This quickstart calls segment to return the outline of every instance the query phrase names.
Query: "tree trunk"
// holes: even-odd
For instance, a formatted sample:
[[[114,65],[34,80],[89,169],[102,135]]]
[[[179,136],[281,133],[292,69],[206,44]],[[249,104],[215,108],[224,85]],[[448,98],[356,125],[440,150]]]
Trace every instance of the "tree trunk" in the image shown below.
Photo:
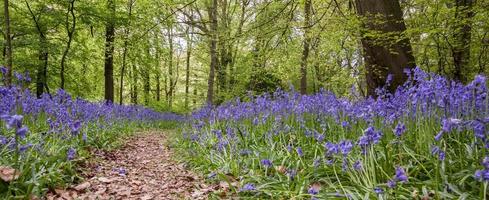
[[[453,36],[455,41],[452,49],[452,53],[455,70],[454,73],[454,78],[459,81],[466,82],[468,78],[463,73],[469,69],[470,59],[470,44],[471,40],[472,20],[474,13],[472,9],[474,4],[475,0],[455,0],[455,4],[456,8],[455,15],[456,20],[455,21],[456,25],[453,31]]]
[[[186,54],[186,65],[185,84],[185,109],[188,109],[189,105],[189,90],[190,72],[190,62],[192,47],[192,43],[191,38],[189,35],[189,27],[187,27],[186,32],[187,37]]]
[[[303,49],[301,61],[301,76],[300,87],[300,91],[303,95],[307,93],[307,63],[309,55],[309,48],[310,42],[311,40],[309,36],[310,22],[311,2],[311,0],[305,0],[304,9],[305,16],[304,21],[304,34]]]
[[[74,4],[76,0],[70,0],[69,3],[68,9],[68,13],[66,15],[65,25],[67,32],[68,39],[66,47],[64,50],[62,55],[60,67],[61,67],[60,74],[60,87],[61,89],[65,89],[65,64],[67,56],[71,47],[71,45],[76,26],[76,17],[74,13]],[[69,15],[71,15],[73,21],[70,28],[69,24]]]
[[[124,79],[125,71],[127,63],[126,58],[127,60],[128,44],[128,39],[130,31],[129,29],[130,25],[131,15],[132,17],[132,12],[133,0],[128,0],[128,9],[129,9],[128,13],[128,17],[129,21],[124,31],[124,41],[122,62],[120,78],[119,98],[119,104],[122,105],[123,103],[123,95],[124,83]]]
[[[44,88],[49,94],[49,89],[47,85],[47,71],[49,54],[48,53],[48,45],[45,28],[43,28],[43,27],[39,21],[40,15],[38,16],[34,13],[30,6],[30,5],[26,0],[26,7],[27,7],[35,26],[39,36],[39,44],[40,42],[39,51],[39,62],[37,67],[36,84],[36,94],[37,98],[40,98],[44,92]]]
[[[131,91],[132,89],[131,99],[131,103],[134,104],[138,104],[138,78],[137,76],[138,74],[136,65],[133,62],[132,64],[132,71],[131,69],[132,77],[132,86]]]
[[[172,33],[173,31],[172,27],[170,27],[168,35],[169,47],[169,60],[168,67],[169,85],[169,89],[167,97],[168,103],[169,108],[171,108],[173,103],[173,94],[174,86],[173,88],[174,83],[173,76],[173,37]]]
[[[208,14],[211,21],[210,26],[210,42],[209,44],[211,61],[210,59],[210,68],[208,80],[207,100],[207,104],[211,105],[213,104],[214,96],[214,85],[215,73],[215,69],[218,68],[217,46],[217,22],[218,24],[217,17],[217,0],[212,0],[212,4],[209,10]]]
[[[385,86],[387,81],[389,74],[392,76],[387,88],[390,92],[394,92],[397,87],[405,82],[407,78],[403,68],[411,68],[415,67],[415,62],[410,43],[408,39],[403,37],[402,34],[406,29],[402,14],[401,8],[398,0],[356,0],[356,9],[359,15],[364,18],[363,25],[365,29],[362,33],[362,38],[361,40],[364,51],[364,55],[366,71],[367,91],[369,96],[376,96],[376,88]],[[394,39],[386,43],[383,43],[367,33],[370,31],[384,33],[380,36],[385,38],[386,34],[403,38],[401,40]],[[378,16],[381,16],[381,23],[375,23],[379,21]]]
[[[11,84],[12,76],[12,47],[11,43],[10,26],[9,4],[9,0],[4,0],[4,9],[5,25],[5,44],[5,66],[7,69],[7,73],[5,74],[4,81],[7,86]]]
[[[110,13],[110,19],[107,20],[106,30],[105,55],[104,74],[105,80],[105,100],[108,102],[113,103],[114,99],[114,89],[113,66],[114,43],[115,31],[115,26],[114,22],[115,14],[115,0],[108,0],[107,6]]]

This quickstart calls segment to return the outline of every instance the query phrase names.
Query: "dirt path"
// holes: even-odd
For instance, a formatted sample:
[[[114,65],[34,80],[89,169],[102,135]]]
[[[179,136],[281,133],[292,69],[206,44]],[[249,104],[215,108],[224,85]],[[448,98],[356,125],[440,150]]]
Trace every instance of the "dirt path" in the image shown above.
[[[205,199],[205,196],[198,195],[202,180],[191,172],[185,169],[183,165],[177,163],[171,159],[172,153],[170,149],[163,145],[165,141],[165,134],[159,133],[145,133],[137,136],[128,141],[123,147],[113,152],[103,152],[97,153],[98,159],[93,169],[88,170],[86,181],[80,184],[65,190],[57,190],[47,196],[47,199],[137,199],[141,200],[160,199]]]

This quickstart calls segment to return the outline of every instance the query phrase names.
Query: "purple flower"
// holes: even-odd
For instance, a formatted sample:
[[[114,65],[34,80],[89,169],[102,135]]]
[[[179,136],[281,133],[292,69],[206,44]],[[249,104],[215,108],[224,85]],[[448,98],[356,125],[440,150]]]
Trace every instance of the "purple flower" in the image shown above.
[[[351,150],[352,150],[353,146],[352,142],[349,140],[344,140],[339,143],[339,148],[341,152],[344,156],[348,155]]]
[[[0,71],[4,77],[8,72],[8,69],[6,67],[2,66],[0,67]]]
[[[75,158],[76,154],[76,150],[74,148],[70,147],[68,150],[67,155],[67,159],[69,160],[73,160]]]
[[[399,122],[396,126],[394,130],[394,134],[398,137],[402,136],[402,135],[406,130],[406,129],[405,125],[401,122]]]
[[[308,192],[308,194],[315,195],[319,194],[320,188],[319,184],[313,184],[313,185],[309,187]]]
[[[441,131],[435,136],[435,140],[438,141],[442,138],[444,132],[442,131]]]
[[[264,160],[261,160],[261,163],[264,167],[269,168],[273,166],[273,164],[270,160],[266,159],[262,159]]]
[[[14,115],[9,117],[8,116],[7,123],[7,129],[11,129],[14,128],[18,129],[22,127],[22,123],[23,117],[22,115]]]
[[[256,189],[254,185],[255,184],[249,183],[245,184],[240,190],[242,192],[251,191],[255,191]]]
[[[297,170],[293,169],[289,169],[289,171],[288,169],[286,173],[287,175],[290,179],[290,180],[294,180],[294,179],[297,174]]]
[[[396,187],[397,184],[396,183],[394,180],[390,180],[387,182],[387,186],[390,188],[392,188]]]
[[[402,183],[407,182],[408,180],[408,178],[406,174],[404,169],[401,167],[396,167],[395,178],[398,181]]]
[[[384,190],[383,189],[379,187],[375,187],[374,190],[375,193],[378,194],[383,194],[384,192]]]
[[[301,147],[297,147],[296,150],[296,151],[298,155],[298,156],[302,157],[303,156],[303,152]]]
[[[16,130],[17,137],[18,136],[21,138],[25,138],[26,135],[28,131],[28,128],[25,126],[24,126],[21,128]]]
[[[342,127],[345,128],[349,128],[350,127],[350,123],[347,121],[343,121],[342,123]]]
[[[361,171],[363,167],[361,162],[362,161],[358,160],[354,162],[353,167],[355,170],[360,171]]]

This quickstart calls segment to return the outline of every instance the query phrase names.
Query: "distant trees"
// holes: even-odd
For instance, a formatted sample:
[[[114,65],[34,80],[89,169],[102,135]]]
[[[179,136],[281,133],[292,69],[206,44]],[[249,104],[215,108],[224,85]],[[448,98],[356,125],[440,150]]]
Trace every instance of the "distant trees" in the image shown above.
[[[484,22],[489,21],[488,3],[484,1],[466,0],[433,1],[419,0],[402,1],[396,0],[357,0],[353,1],[273,0],[104,0],[30,1],[24,0],[12,1],[4,0],[4,7],[1,19],[3,36],[0,40],[3,51],[3,66],[10,68],[14,65],[17,72],[32,72],[34,83],[25,85],[40,97],[45,93],[63,89],[75,95],[94,100],[103,99],[121,104],[143,104],[165,110],[187,110],[207,104],[219,104],[235,97],[248,98],[249,94],[256,95],[281,89],[295,88],[302,94],[319,91],[323,88],[339,95],[351,95],[362,96],[375,95],[375,88],[386,86],[389,91],[393,91],[407,79],[402,69],[415,67],[415,63],[425,70],[442,74],[454,79],[466,82],[477,73],[489,74],[489,26]],[[10,82],[12,75],[6,74],[4,85]]]

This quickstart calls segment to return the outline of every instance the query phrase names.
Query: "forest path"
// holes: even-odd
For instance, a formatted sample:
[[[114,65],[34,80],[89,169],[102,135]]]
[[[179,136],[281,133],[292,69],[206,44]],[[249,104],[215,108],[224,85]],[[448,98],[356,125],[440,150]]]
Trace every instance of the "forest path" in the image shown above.
[[[159,132],[139,133],[132,137],[120,148],[111,152],[99,152],[95,153],[95,161],[92,166],[87,169],[82,169],[86,178],[84,182],[65,190],[56,190],[52,193],[47,195],[47,199],[137,199],[141,200],[160,199],[207,199],[198,189],[202,184],[202,179],[186,169],[183,164],[179,164],[172,159],[172,152],[170,148],[166,146],[166,140],[167,134]]]

